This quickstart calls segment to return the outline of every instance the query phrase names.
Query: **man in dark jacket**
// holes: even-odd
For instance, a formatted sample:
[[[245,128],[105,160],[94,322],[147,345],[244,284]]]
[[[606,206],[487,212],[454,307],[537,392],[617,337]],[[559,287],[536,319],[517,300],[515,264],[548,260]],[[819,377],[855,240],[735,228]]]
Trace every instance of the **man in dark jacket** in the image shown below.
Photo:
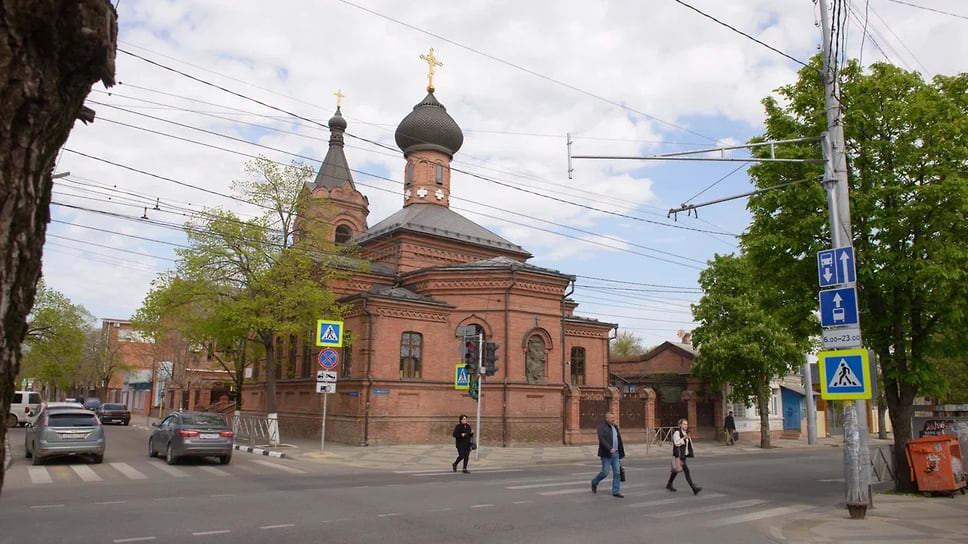
[[[726,417],[724,422],[725,442],[726,445],[733,445],[735,439],[735,435],[736,427],[733,412],[729,411]]]
[[[619,429],[615,423],[615,416],[610,412],[605,415],[605,421],[598,426],[597,432],[599,444],[598,453],[602,466],[601,472],[591,481],[591,489],[593,493],[597,493],[597,485],[608,476],[610,469],[613,473],[612,484],[612,496],[619,498],[624,498],[620,491],[620,472],[621,468],[620,461],[625,455],[624,447]]]

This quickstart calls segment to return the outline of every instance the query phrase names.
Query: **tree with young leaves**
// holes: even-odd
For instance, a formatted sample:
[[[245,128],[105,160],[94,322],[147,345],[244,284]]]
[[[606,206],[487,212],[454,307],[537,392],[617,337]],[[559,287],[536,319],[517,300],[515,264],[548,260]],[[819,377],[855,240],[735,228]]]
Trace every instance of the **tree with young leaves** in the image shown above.
[[[747,403],[752,399],[757,404],[760,421],[760,446],[770,448],[769,405],[773,380],[792,372],[802,361],[809,344],[805,336],[789,326],[785,309],[775,304],[776,294],[759,286],[753,263],[744,255],[716,255],[707,268],[701,272],[699,282],[704,294],[692,308],[694,318],[699,324],[692,332],[692,341],[698,353],[691,372],[709,379],[716,387],[728,385],[730,400]]]
[[[87,377],[87,381],[102,399],[106,399],[110,383],[115,374],[130,368],[125,362],[120,352],[121,345],[117,338],[112,338],[110,329],[105,327],[91,327],[86,330],[81,358],[81,369]]]
[[[55,391],[65,391],[77,382],[77,375],[80,368],[86,330],[92,326],[94,319],[86,309],[73,303],[61,293],[48,287],[40,280],[34,306],[28,318],[27,331],[23,347],[23,355],[19,377],[34,379],[35,387],[47,391],[48,396]]]
[[[622,331],[617,334],[616,338],[611,341],[610,351],[611,350],[610,356],[625,357],[640,355],[644,352],[641,339],[630,332],[626,331]]]
[[[258,343],[264,356],[267,406],[271,442],[278,442],[276,391],[277,368],[276,339],[306,338],[319,318],[339,318],[339,307],[332,292],[325,285],[346,274],[336,263],[345,252],[327,241],[327,224],[317,221],[301,221],[297,234],[296,225],[307,204],[306,184],[314,178],[313,168],[298,163],[282,168],[264,157],[245,165],[249,180],[234,182],[233,187],[245,199],[264,211],[260,216],[245,221],[229,210],[209,209],[186,228],[190,247],[177,250],[179,258],[176,272],[156,287],[165,291],[177,278],[179,293],[152,292],[160,296],[176,295],[181,304],[191,304],[200,313],[191,318],[188,312],[163,305],[150,311],[156,321],[172,316],[191,326],[181,330],[186,337],[209,341],[221,340],[220,347],[237,346],[239,338]],[[236,348],[238,357],[244,357],[248,350]],[[177,311],[166,316],[159,309]]]
[[[914,400],[920,396],[935,396],[945,385],[937,363],[942,356],[968,353],[968,340],[963,333],[968,323],[968,171],[968,74],[935,77],[928,83],[918,74],[885,64],[874,64],[865,72],[853,61],[840,69],[853,243],[857,266],[858,303],[864,344],[876,353],[895,440],[894,464],[898,475],[909,474],[904,444],[914,436],[911,424]],[[818,183],[801,183],[751,196],[749,205],[754,221],[742,241],[761,274],[757,285],[784,286],[791,300],[816,304],[816,252],[831,247],[824,188]],[[779,99],[770,96],[764,100],[767,115],[764,141],[817,136],[826,129],[823,87],[818,76],[821,64],[819,56],[800,72],[798,82],[779,88]],[[750,172],[758,188],[801,179],[819,180],[824,172],[820,166],[776,164],[755,165]],[[777,146],[780,156],[820,157],[816,146]],[[898,490],[911,490],[912,484],[903,476],[897,481]]]

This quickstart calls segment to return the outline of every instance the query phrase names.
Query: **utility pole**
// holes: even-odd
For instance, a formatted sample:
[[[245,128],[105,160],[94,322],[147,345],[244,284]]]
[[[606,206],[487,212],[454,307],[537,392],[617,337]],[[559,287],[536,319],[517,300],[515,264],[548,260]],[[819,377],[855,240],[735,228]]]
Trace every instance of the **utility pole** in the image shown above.
[[[476,400],[476,419],[475,426],[477,434],[475,440],[477,444],[477,448],[475,451],[475,462],[479,461],[481,446],[481,433],[480,418],[483,395],[484,374],[483,367],[483,353],[485,348],[483,332],[478,332],[478,343],[479,349],[477,350],[478,358],[476,362],[477,367],[478,393],[478,397]]]
[[[828,130],[822,144],[826,161],[824,183],[827,194],[832,249],[852,246],[852,231],[849,206],[844,133],[842,122],[839,83],[835,72],[837,48],[832,47],[834,36],[829,18],[827,0],[819,0],[822,34],[823,76]],[[865,516],[867,507],[871,504],[869,452],[867,442],[867,400],[844,401],[844,415],[843,419],[846,497],[847,507],[852,518],[859,519]]]

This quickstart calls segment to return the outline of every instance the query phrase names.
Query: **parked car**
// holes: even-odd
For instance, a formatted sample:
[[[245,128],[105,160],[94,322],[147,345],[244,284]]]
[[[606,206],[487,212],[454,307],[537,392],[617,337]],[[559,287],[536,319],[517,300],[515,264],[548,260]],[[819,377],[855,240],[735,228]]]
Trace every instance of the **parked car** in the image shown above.
[[[26,425],[30,420],[32,414],[36,414],[40,407],[42,400],[39,392],[25,391],[15,391],[6,421],[8,427],[14,427],[20,425]]]
[[[102,401],[98,398],[93,397],[89,397],[84,400],[83,404],[86,409],[94,411],[102,405]]]
[[[33,465],[38,465],[48,458],[67,456],[89,456],[95,464],[100,464],[103,460],[106,444],[103,428],[97,416],[92,412],[83,408],[63,407],[48,407],[29,425],[25,437],[25,450],[27,458],[32,458]]]
[[[159,423],[153,423],[153,431],[148,443],[148,457],[155,457],[160,454],[164,454],[166,462],[170,465],[176,464],[180,459],[188,457],[217,457],[223,465],[230,463],[234,446],[234,434],[231,427],[227,425],[220,414],[209,412],[178,411],[170,413]]]
[[[128,425],[131,418],[131,414],[128,408],[124,404],[110,403],[104,403],[98,407],[95,411],[103,424],[112,423],[119,423],[123,425]]]

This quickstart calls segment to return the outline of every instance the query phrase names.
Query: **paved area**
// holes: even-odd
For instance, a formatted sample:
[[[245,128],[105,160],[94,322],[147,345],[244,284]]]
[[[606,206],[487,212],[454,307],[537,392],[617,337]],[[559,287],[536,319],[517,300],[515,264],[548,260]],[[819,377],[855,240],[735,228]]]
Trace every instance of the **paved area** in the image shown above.
[[[867,510],[865,519],[851,519],[844,504],[808,517],[799,516],[786,520],[778,517],[769,528],[770,536],[778,542],[794,544],[829,544],[847,542],[851,544],[896,543],[941,544],[968,544],[968,496],[958,494],[953,497],[929,497],[881,492],[873,497],[874,507]],[[241,450],[259,454],[301,459],[306,461],[379,470],[436,470],[449,466],[455,456],[452,445],[356,446],[327,442],[322,448],[318,440],[286,440],[284,446],[272,447],[240,445]],[[471,467],[506,468],[532,466],[539,464],[585,462],[596,457],[597,445],[534,447],[493,447],[486,445],[471,455]],[[751,441],[741,441],[733,446],[705,442],[700,445],[703,456],[754,455],[766,452]],[[806,440],[773,440],[774,451],[808,448],[842,448],[842,438],[823,438],[810,445]],[[669,456],[668,446],[648,447],[642,444],[634,444],[627,447],[627,455],[634,459]],[[891,444],[892,440],[880,440],[872,436],[869,442],[871,446]]]

